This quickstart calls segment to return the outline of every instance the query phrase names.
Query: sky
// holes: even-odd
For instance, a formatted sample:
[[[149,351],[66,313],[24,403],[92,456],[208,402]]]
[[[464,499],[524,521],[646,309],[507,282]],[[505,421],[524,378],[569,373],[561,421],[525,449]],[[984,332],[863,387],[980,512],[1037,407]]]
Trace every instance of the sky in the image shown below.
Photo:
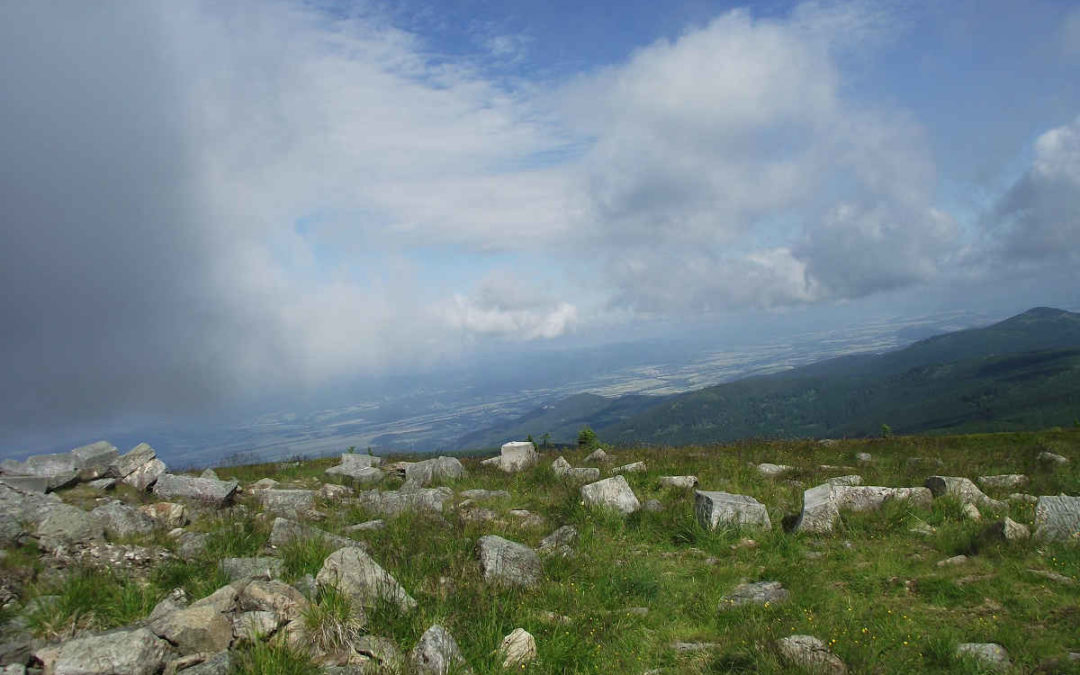
[[[10,450],[63,428],[150,416],[199,415],[395,373],[424,373],[493,350],[510,353],[637,336],[678,338],[685,331],[734,328],[785,315],[787,324],[856,321],[883,310],[917,313],[975,307],[1004,316],[1037,305],[1080,307],[1080,4],[1060,1],[648,2],[305,2],[58,2],[0,3],[0,446]]]

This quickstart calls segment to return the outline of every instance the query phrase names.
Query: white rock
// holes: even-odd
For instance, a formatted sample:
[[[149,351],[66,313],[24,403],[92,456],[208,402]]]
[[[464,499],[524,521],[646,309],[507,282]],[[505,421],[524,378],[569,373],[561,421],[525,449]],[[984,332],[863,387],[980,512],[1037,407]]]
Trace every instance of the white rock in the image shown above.
[[[581,495],[586,506],[612,509],[625,514],[633,513],[640,508],[640,503],[623,476],[617,476],[582,486]]]
[[[766,507],[751,497],[719,491],[695,491],[695,516],[702,527],[708,530],[713,530],[722,525],[753,527],[771,529],[771,523]]]
[[[534,660],[537,655],[537,649],[535,638],[529,633],[519,626],[502,640],[499,649],[499,655],[503,657],[503,668],[520,668]]]

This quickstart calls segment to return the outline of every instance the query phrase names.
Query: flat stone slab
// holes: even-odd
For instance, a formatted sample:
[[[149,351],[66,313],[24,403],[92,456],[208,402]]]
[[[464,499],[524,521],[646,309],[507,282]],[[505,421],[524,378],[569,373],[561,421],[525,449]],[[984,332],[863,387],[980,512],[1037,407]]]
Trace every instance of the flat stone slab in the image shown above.
[[[762,581],[760,582],[744,583],[737,586],[733,591],[722,598],[720,604],[721,610],[748,605],[772,605],[784,602],[789,598],[789,593],[779,581]]]
[[[1035,506],[1034,523],[1036,538],[1044,540],[1073,541],[1080,541],[1080,497],[1060,495],[1058,496],[1040,496]]]
[[[457,458],[444,456],[405,464],[405,480],[420,486],[425,486],[448,480],[460,479],[466,475],[465,468]]]
[[[617,467],[612,469],[612,473],[616,475],[630,473],[643,473],[647,471],[647,464],[643,461],[639,461]]]
[[[460,492],[460,496],[466,499],[481,500],[504,498],[508,498],[512,496],[508,491],[504,490],[471,489]]]
[[[327,475],[339,476],[354,485],[361,486],[378,484],[385,479],[385,472],[378,468],[373,466],[349,465],[343,464],[326,470]]]
[[[709,530],[714,530],[721,526],[751,527],[771,529],[771,522],[766,507],[752,497],[720,491],[700,491],[695,491],[695,516],[702,527]]]
[[[225,481],[176,475],[165,473],[160,476],[155,483],[153,489],[154,494],[165,500],[178,499],[186,499],[200,502],[219,507],[225,506],[231,502],[239,486],[236,481]]]
[[[357,498],[358,503],[368,510],[384,517],[395,517],[407,511],[437,513],[441,514],[445,504],[453,499],[453,491],[445,486],[437,488],[424,488],[408,490],[386,491],[371,490],[358,493]]]
[[[315,494],[314,490],[292,489],[265,489],[257,492],[257,500],[266,510],[279,516],[294,518],[313,511],[315,506]]]
[[[994,489],[1022,487],[1028,483],[1028,476],[1021,474],[1000,474],[996,475],[979,476],[976,480],[978,484],[984,487]]]
[[[794,470],[793,466],[768,463],[761,463],[756,466],[757,471],[762,475],[768,477],[775,477]]]
[[[286,546],[296,541],[319,539],[328,543],[331,547],[340,548],[363,545],[358,542],[323,530],[312,526],[282,517],[278,517],[273,521],[269,543],[273,546],[278,548]]]
[[[622,475],[618,475],[613,477],[589,484],[581,487],[581,496],[586,506],[611,509],[624,514],[630,514],[640,509],[640,503]]]
[[[132,675],[150,675],[161,671],[169,645],[144,627],[134,630],[112,632],[73,639],[41,649],[34,654],[43,663],[46,672],[61,674],[108,673],[128,673]]]

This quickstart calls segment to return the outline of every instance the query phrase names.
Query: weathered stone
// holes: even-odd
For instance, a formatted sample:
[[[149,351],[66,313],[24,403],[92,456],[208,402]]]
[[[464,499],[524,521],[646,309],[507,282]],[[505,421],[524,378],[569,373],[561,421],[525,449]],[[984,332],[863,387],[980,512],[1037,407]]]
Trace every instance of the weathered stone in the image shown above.
[[[508,498],[511,496],[509,492],[504,490],[469,489],[460,493],[461,497],[468,499],[479,500],[504,498]]]
[[[343,466],[370,467],[377,467],[382,465],[384,460],[382,457],[369,454],[353,453],[342,453],[340,465]]]
[[[931,476],[926,480],[925,485],[932,492],[934,497],[951,496],[963,503],[971,503],[977,506],[995,509],[1001,509],[1005,506],[1002,502],[989,498],[971,481],[964,477],[940,476]]]
[[[746,605],[775,605],[786,601],[789,596],[788,591],[778,581],[764,581],[739,584],[733,591],[722,598],[720,604],[720,610]]]
[[[209,535],[205,533],[199,533],[185,532],[179,535],[177,547],[177,553],[180,558],[186,561],[190,561],[199,558],[204,552],[208,543]]]
[[[7,474],[44,477],[62,476],[67,477],[73,474],[78,478],[79,468],[76,457],[70,453],[57,453],[31,456],[23,461],[8,459],[0,462],[0,472]]]
[[[860,512],[877,510],[886,502],[892,500],[905,500],[918,507],[929,508],[932,497],[930,490],[926,488],[899,488],[875,486],[839,486],[826,483],[804,491],[803,509],[794,527],[796,531],[824,533],[832,530],[841,510]]]
[[[842,675],[847,672],[844,663],[828,649],[824,642],[813,636],[807,635],[792,635],[781,639],[777,643],[779,651],[784,660],[796,667],[819,673],[827,673],[831,675]]]
[[[552,469],[555,474],[565,480],[572,482],[584,483],[599,480],[601,471],[597,468],[574,468],[562,457],[558,457],[552,464]]]
[[[345,486],[333,484],[324,484],[319,489],[317,493],[320,498],[326,501],[336,502],[341,501],[351,496],[355,492],[350,488]]]
[[[846,475],[827,479],[826,484],[837,486],[860,486],[862,483],[862,476],[853,474],[851,475]]]
[[[186,592],[182,589],[178,588],[171,591],[169,595],[157,603],[147,618],[147,622],[151,623],[168,615],[176,611],[186,608],[189,604]]]
[[[1068,540],[1077,541],[1080,537],[1080,496],[1040,496],[1036,504],[1034,517],[1035,535],[1038,539],[1049,540]]]
[[[148,443],[140,443],[133,448],[128,452],[115,458],[110,466],[109,475],[113,476],[119,479],[123,479],[140,467],[156,458],[156,452]]]
[[[501,445],[500,456],[486,460],[482,464],[495,466],[507,473],[516,473],[535,466],[539,460],[539,456],[532,442],[511,442]]]
[[[203,654],[197,655],[201,660],[195,664],[187,667],[179,671],[185,675],[229,675],[232,671],[232,662],[230,652],[223,651],[216,654],[209,655]],[[166,668],[165,675],[170,675],[170,671]]]
[[[1007,497],[1007,501],[1031,504],[1036,504],[1038,500],[1038,497],[1029,494],[1021,493],[1012,493]]]
[[[87,486],[92,489],[104,492],[105,491],[113,490],[117,484],[117,479],[109,477],[107,478],[101,478],[87,482]]]
[[[261,490],[274,489],[281,483],[273,479],[267,478],[262,478],[250,485],[248,489],[253,493]]]
[[[108,675],[121,673],[135,675],[152,675],[162,668],[169,645],[144,628],[133,630],[118,631],[76,638],[38,651],[35,655],[42,663],[46,672],[55,675]]]
[[[1059,454],[1048,451],[1039,452],[1037,459],[1042,463],[1048,465],[1061,465],[1069,463],[1069,459]]]
[[[465,661],[456,642],[450,633],[440,625],[432,625],[422,636],[410,655],[411,665],[416,672],[422,675],[447,675],[451,672],[465,667]]]
[[[689,475],[687,476],[662,476],[659,480],[661,487],[665,487],[677,489],[692,489],[696,487],[699,482],[696,476]]]
[[[308,514],[315,509],[315,494],[314,490],[290,489],[266,489],[258,492],[256,497],[262,506],[268,511],[277,515],[293,519]]]
[[[446,487],[409,490],[387,491],[373,490],[362,492],[357,495],[358,502],[368,510],[385,517],[395,517],[408,511],[441,513],[445,503],[453,499],[453,491]]]
[[[1006,517],[990,525],[984,532],[984,536],[1012,542],[1025,540],[1031,537],[1029,527],[1014,521],[1010,517]]]
[[[600,463],[609,461],[609,456],[603,449],[597,449],[584,458],[583,462],[590,463]]]
[[[978,484],[986,488],[999,489],[1013,488],[1020,487],[1028,483],[1028,476],[1021,474],[1000,474],[998,475],[979,476],[976,480]]]
[[[429,485],[448,480],[458,479],[466,475],[464,467],[457,458],[441,456],[432,459],[411,463],[406,466],[405,473],[406,480],[421,486]]]
[[[650,499],[642,503],[641,509],[644,511],[658,513],[664,510],[663,504],[658,499]]]
[[[212,506],[221,507],[228,505],[232,500],[238,488],[238,483],[234,481],[217,481],[209,479],[181,476],[165,473],[158,478],[152,490],[155,494],[164,499],[186,499],[204,503]]]
[[[715,530],[719,525],[771,529],[771,522],[766,507],[751,497],[719,491],[695,491],[695,515],[700,525],[707,530]]]
[[[199,478],[204,478],[216,480],[220,480],[220,479],[216,472],[211,468],[207,468],[200,474]]]
[[[994,643],[963,643],[957,646],[955,654],[957,658],[970,658],[976,661],[983,667],[997,671],[1007,671],[1011,666],[1007,651],[1001,645]]]
[[[358,532],[376,531],[385,529],[387,523],[383,520],[377,519],[349,526],[344,529],[349,533]]]
[[[324,531],[318,528],[282,517],[278,517],[273,521],[269,543],[273,546],[280,548],[293,542],[314,539],[321,539],[334,548],[342,548],[362,545],[352,539]]]
[[[582,486],[581,495],[586,506],[611,509],[624,514],[630,514],[640,509],[640,503],[623,476],[618,475],[613,477]]]
[[[282,624],[299,619],[310,604],[299,590],[283,582],[275,580],[256,579],[245,586],[238,598],[239,609],[246,612],[253,611],[268,611],[273,613]]]
[[[969,559],[966,555],[960,554],[937,562],[936,567],[948,567],[966,564]]]
[[[981,520],[982,518],[978,508],[972,503],[965,503],[962,508],[962,512],[965,518],[977,522]]]
[[[76,448],[70,452],[75,460],[75,465],[79,472],[79,480],[84,481],[94,480],[109,475],[112,465],[119,456],[119,452],[116,447],[105,441],[99,441],[94,443]]]
[[[513,668],[523,668],[537,657],[537,648],[535,639],[530,633],[519,627],[506,636],[502,641],[499,648],[499,656],[503,658],[502,668],[506,669]]]
[[[395,642],[389,638],[367,635],[359,638],[353,644],[353,652],[372,659],[378,667],[380,672],[396,673],[402,671],[404,664],[404,656],[398,648]]]
[[[335,587],[353,599],[359,606],[370,607],[379,599],[384,599],[395,603],[404,612],[416,607],[416,602],[394,578],[367,555],[363,549],[355,546],[341,549],[328,556],[316,578],[318,585]]]
[[[225,558],[219,561],[218,567],[230,582],[244,579],[260,577],[268,579],[279,578],[284,572],[284,564],[281,559],[270,557],[247,557],[245,558]]]
[[[44,493],[52,489],[51,477],[42,476],[29,476],[7,475],[0,475],[0,483],[17,490],[29,492]]]
[[[160,477],[166,473],[167,469],[166,465],[160,460],[155,458],[138,467],[133,471],[121,480],[123,483],[141,491],[145,491],[155,484]]]
[[[81,509],[67,504],[58,504],[51,507],[35,529],[42,548],[49,551],[54,551],[72,544],[104,540],[104,530],[99,520]]]
[[[273,611],[246,611],[235,615],[232,619],[233,635],[236,639],[254,642],[262,640],[273,635],[277,630],[280,624],[278,616]]]
[[[647,471],[647,464],[643,461],[639,461],[617,467],[612,469],[612,473],[617,475],[631,473],[643,473]]]
[[[787,465],[781,465],[769,463],[761,463],[756,466],[757,471],[762,475],[768,477],[775,477],[794,470],[794,467]]]
[[[855,455],[856,461],[860,463],[869,463],[873,461],[872,454],[864,452],[860,452]]]
[[[181,504],[169,502],[156,502],[151,504],[147,504],[139,507],[139,511],[154,521],[158,526],[170,529],[184,526],[188,521],[186,508]]]
[[[344,464],[339,466],[327,469],[326,473],[330,475],[334,475],[342,477],[345,481],[356,486],[376,485],[385,479],[385,472],[375,466],[362,466],[358,464]]]
[[[489,535],[479,538],[477,545],[477,552],[485,581],[513,586],[527,587],[532,586],[539,582],[542,568],[539,556],[531,548],[495,535]]]
[[[240,591],[247,582],[238,582],[236,583],[231,583],[221,587],[209,595],[192,603],[190,607],[210,607],[219,613],[227,613],[235,610],[238,600]]]
[[[180,652],[185,654],[199,652],[218,652],[229,648],[233,635],[232,623],[218,608],[209,603],[204,604],[196,603],[188,607],[168,614],[149,624],[149,628],[157,635],[175,645]]]
[[[573,526],[565,525],[556,530],[546,537],[542,539],[539,545],[540,552],[556,552],[564,554],[572,553],[572,548],[577,542],[579,535],[577,531]]]
[[[151,533],[155,528],[156,522],[144,513],[119,501],[113,501],[97,507],[89,514],[100,523],[106,534],[111,538],[121,538]]]

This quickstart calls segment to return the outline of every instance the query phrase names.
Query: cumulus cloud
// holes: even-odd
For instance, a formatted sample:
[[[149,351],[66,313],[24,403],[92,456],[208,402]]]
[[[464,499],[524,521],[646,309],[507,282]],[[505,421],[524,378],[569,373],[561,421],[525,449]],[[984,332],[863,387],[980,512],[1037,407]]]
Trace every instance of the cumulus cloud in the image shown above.
[[[1080,257],[1080,116],[1070,123],[1047,131],[1038,137],[1034,144],[1034,158],[1031,166],[1001,199],[987,220],[993,247],[1000,258],[1013,263],[1064,262]]]

